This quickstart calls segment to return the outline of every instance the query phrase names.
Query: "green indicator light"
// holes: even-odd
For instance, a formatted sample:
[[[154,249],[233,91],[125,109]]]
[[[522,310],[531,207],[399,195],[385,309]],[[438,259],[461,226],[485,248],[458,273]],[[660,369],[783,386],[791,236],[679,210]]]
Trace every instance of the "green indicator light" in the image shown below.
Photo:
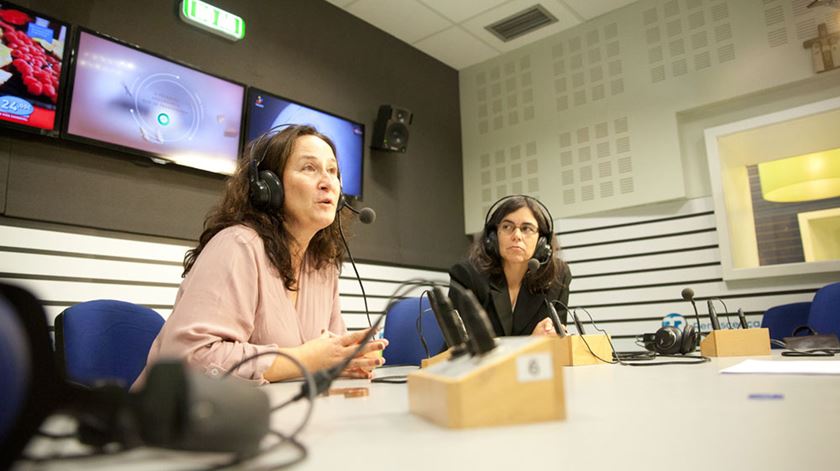
[[[168,114],[164,113],[160,113],[157,117],[157,122],[162,126],[166,126],[170,124],[171,120]]]

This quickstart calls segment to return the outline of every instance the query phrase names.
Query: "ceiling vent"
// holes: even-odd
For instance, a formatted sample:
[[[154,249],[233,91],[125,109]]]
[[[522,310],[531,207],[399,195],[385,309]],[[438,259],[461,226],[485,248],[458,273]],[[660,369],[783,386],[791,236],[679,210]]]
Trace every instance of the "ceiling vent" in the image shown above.
[[[497,22],[485,27],[489,31],[502,41],[507,42],[536,30],[547,25],[559,21],[541,5],[535,5]]]

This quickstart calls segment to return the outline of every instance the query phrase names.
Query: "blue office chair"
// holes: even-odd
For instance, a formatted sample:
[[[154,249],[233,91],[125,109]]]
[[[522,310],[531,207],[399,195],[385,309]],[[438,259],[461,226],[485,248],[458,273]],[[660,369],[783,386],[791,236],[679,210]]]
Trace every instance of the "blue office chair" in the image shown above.
[[[808,320],[808,325],[814,331],[820,334],[834,334],[840,337],[840,282],[824,286],[817,291],[811,304]]]
[[[387,365],[420,365],[422,359],[427,358],[427,354],[418,333],[417,324],[418,315],[421,319],[422,335],[428,349],[428,354],[432,356],[444,350],[445,346],[445,341],[432,311],[427,297],[419,298],[415,297],[404,299],[394,304],[386,314],[384,332],[384,337],[390,342],[383,354]]]
[[[104,380],[117,380],[126,388],[130,387],[145,366],[150,347],[165,322],[155,310],[127,302],[111,300],[96,300],[75,305],[63,311],[55,320],[55,335],[59,369],[63,369],[64,377],[71,381],[91,386]]]
[[[761,327],[768,328],[771,339],[781,340],[785,337],[792,336],[795,329],[808,324],[808,319],[811,306],[811,302],[799,302],[772,307],[765,312],[762,319]],[[778,346],[773,345],[773,348],[782,348]]]

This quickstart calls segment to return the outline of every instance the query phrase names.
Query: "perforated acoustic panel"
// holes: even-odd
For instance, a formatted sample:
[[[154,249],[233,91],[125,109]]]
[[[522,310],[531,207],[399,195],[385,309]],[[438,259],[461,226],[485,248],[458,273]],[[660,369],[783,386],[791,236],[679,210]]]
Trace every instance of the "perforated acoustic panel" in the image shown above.
[[[735,60],[735,49],[729,7],[726,1],[717,1],[689,0],[682,2],[675,0],[670,0],[646,10],[642,13],[650,70],[650,80],[654,83],[685,75],[690,71],[702,70],[721,63]]]
[[[500,195],[512,193],[538,194],[556,217],[577,216],[684,198],[692,191],[708,187],[705,155],[696,137],[679,135],[678,115],[703,113],[739,97],[753,96],[760,103],[765,91],[802,83],[815,76],[810,51],[803,50],[801,41],[815,35],[815,24],[837,20],[839,10],[830,7],[806,8],[807,0],[639,0],[633,4],[460,72],[465,220],[465,233],[480,231],[485,209]]]
[[[497,131],[505,127],[533,120],[535,116],[534,105],[534,92],[530,56],[526,55],[517,60],[509,59],[501,65],[495,65],[485,72],[481,72],[475,76],[477,103],[477,116],[478,132],[483,135],[491,131]]]
[[[813,0],[763,0],[764,16],[764,23],[766,27],[767,42],[770,47],[777,47],[793,42],[798,45],[807,40],[817,36],[817,25],[824,22],[829,33],[840,31],[840,10],[828,7],[806,8]]]
[[[565,131],[558,135],[560,150],[559,157],[561,169],[562,199],[563,204],[573,204],[580,201],[591,201],[595,199],[610,198],[634,192],[633,167],[630,134],[627,116],[613,120],[600,122],[593,125],[579,128],[574,131]]]
[[[553,78],[556,108],[559,112],[591,102],[596,102],[610,96],[614,96],[624,92],[624,81],[622,71],[621,48],[618,36],[618,23],[610,23],[602,27],[591,29],[579,35],[574,36],[567,40],[557,41],[551,50],[553,67]]]

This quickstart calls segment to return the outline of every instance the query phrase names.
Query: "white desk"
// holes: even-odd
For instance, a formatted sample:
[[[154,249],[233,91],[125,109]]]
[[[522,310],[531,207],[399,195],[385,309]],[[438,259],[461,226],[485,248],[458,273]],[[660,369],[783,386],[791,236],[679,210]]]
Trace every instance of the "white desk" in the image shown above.
[[[367,398],[322,397],[317,400],[312,420],[299,438],[309,449],[309,458],[292,469],[309,470],[350,469],[439,470],[462,469],[472,471],[501,469],[524,470],[644,469],[668,471],[838,469],[840,460],[840,376],[722,375],[718,371],[745,358],[724,358],[700,365],[645,367],[600,365],[565,368],[565,383],[568,418],[564,421],[505,427],[459,430],[441,428],[408,412],[407,386],[345,380],[336,382],[333,387],[369,387]],[[106,469],[118,463],[122,469],[195,469],[193,458],[180,453],[139,450],[118,457],[54,464],[56,469]],[[304,409],[301,403],[272,417],[273,426],[290,432]],[[265,388],[276,403],[298,390],[299,384],[276,384]],[[294,456],[289,446],[257,462],[268,463]],[[749,399],[755,393],[784,395],[782,399]],[[776,356],[775,361],[797,361]],[[387,375],[398,373],[392,369],[383,369]]]

